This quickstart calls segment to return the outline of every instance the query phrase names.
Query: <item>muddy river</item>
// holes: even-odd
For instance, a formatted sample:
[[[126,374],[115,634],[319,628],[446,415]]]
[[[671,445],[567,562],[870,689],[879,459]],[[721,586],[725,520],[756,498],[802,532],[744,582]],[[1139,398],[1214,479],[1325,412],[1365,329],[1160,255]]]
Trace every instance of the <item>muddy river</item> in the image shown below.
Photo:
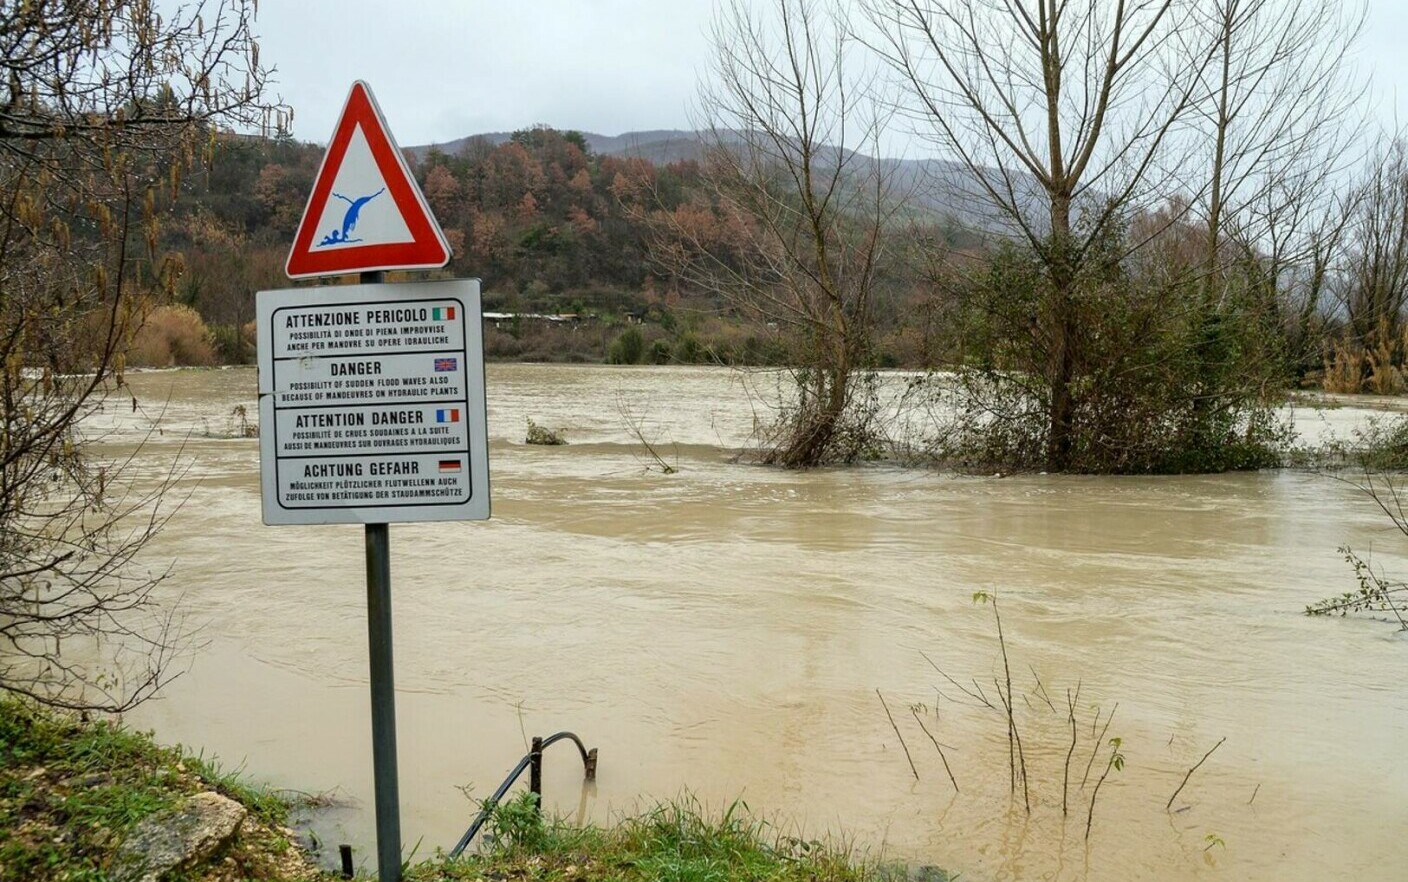
[[[959,870],[965,879],[1398,880],[1408,875],[1408,640],[1388,623],[1304,617],[1304,604],[1354,586],[1337,546],[1352,545],[1389,573],[1408,574],[1408,544],[1354,487],[1302,472],[1159,478],[967,477],[886,466],[789,473],[732,462],[756,418],[742,375],[720,369],[504,366],[488,370],[494,517],[489,522],[392,527],[403,832],[421,856],[456,842],[482,799],[523,754],[527,736],[571,728],[601,750],[600,781],[587,791],[570,748],[549,751],[544,788],[552,812],[604,821],[662,798],[690,797],[719,810],[738,797],[787,835],[842,837],[867,854]],[[353,842],[364,865],[374,865],[362,530],[352,527],[262,527],[256,441],[232,437],[237,404],[255,412],[254,371],[146,373],[132,378],[142,409],[114,417],[128,434],[162,421],[139,466],[154,476],[185,450],[184,505],[151,550],[149,565],[175,564],[164,591],[179,596],[202,647],[162,700],[140,708],[131,719],[279,787],[335,792],[346,804],[318,821],[326,842]],[[1030,813],[1012,792],[1008,732],[993,680],[1005,677],[990,604],[974,603],[975,591],[998,595],[1027,770]],[[1341,431],[1365,413],[1348,408],[1298,416],[1306,434]],[[568,447],[529,447],[523,443],[527,419],[567,430]],[[1090,799],[1117,736],[1125,763],[1101,784],[1087,840]],[[661,474],[627,426],[635,421],[677,473]],[[1164,806],[1190,767],[1224,737],[1172,806]],[[1073,752],[1067,689],[1078,725]]]

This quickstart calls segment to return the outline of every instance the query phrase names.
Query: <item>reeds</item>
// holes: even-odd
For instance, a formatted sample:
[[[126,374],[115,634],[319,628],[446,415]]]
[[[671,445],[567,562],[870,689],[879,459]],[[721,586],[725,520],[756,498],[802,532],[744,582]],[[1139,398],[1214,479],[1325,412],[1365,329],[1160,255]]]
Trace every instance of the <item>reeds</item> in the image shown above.
[[[1092,834],[1099,800],[1126,765],[1125,740],[1111,731],[1120,706],[1117,701],[1106,710],[1099,704],[1082,704],[1083,680],[1063,690],[1049,688],[1033,665],[1026,665],[1032,679],[1025,688],[1012,669],[1020,661],[1014,652],[1006,619],[995,592],[982,590],[973,595],[974,602],[990,607],[997,641],[997,667],[989,683],[953,676],[922,651],[921,656],[943,679],[932,715],[922,703],[909,706],[916,725],[933,745],[955,793],[962,792],[950,758],[956,749],[940,740],[938,704],[946,700],[965,706],[989,718],[1000,717],[1006,740],[1009,792],[1012,803],[1029,816],[1038,805],[1059,806],[1063,819],[1084,811],[1083,834],[1087,841]],[[920,778],[919,764],[907,746],[903,731],[882,693],[877,689],[886,717],[900,742],[915,780]],[[1224,737],[1187,770],[1163,809],[1169,811],[1190,780],[1225,741]]]

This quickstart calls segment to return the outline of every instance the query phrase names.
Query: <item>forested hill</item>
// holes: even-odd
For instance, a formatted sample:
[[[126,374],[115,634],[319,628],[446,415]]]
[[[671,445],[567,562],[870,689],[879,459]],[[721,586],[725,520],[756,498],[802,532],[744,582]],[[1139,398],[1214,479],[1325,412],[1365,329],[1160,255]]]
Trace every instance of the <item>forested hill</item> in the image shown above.
[[[780,357],[765,331],[715,301],[677,285],[649,261],[650,217],[708,203],[707,188],[701,187],[698,138],[691,132],[642,132],[608,138],[540,127],[514,133],[477,136],[445,145],[409,148],[412,168],[454,251],[450,274],[483,279],[486,310],[514,314],[571,314],[588,317],[570,334],[516,324],[490,329],[490,355],[513,358],[594,360],[609,356],[609,347],[627,323],[640,325],[644,348],[617,354],[624,358],[682,361],[772,361]],[[164,244],[185,266],[176,288],[179,303],[194,309],[211,329],[218,359],[237,362],[251,357],[246,325],[253,320],[253,291],[289,285],[282,268],[324,150],[321,146],[285,139],[219,138],[207,169],[184,180],[183,193],[164,229]],[[906,364],[920,358],[911,343],[900,345],[888,360]],[[898,317],[906,312],[904,304],[892,301],[883,310]],[[192,361],[192,355],[175,352],[169,358]],[[961,236],[961,225],[950,225],[952,235]],[[159,350],[147,360],[161,362]]]
[[[931,158],[883,157],[879,163],[895,193],[904,193],[908,206],[938,221],[1002,233],[1005,226],[994,218],[985,194],[979,190],[967,169],[960,163]],[[642,159],[656,165],[697,161],[702,158],[706,141],[717,135],[694,130],[645,130],[609,136],[586,132],[572,132],[592,155]],[[514,139],[514,133],[496,132],[468,136],[445,143],[410,147],[405,151],[421,161],[436,153],[452,156],[500,146]],[[1013,174],[1015,183],[1031,187],[1030,198],[1038,204],[1041,198],[1039,187],[1022,174]],[[731,133],[723,132],[716,136],[724,143],[729,143]],[[841,148],[831,148],[833,155],[840,156]]]

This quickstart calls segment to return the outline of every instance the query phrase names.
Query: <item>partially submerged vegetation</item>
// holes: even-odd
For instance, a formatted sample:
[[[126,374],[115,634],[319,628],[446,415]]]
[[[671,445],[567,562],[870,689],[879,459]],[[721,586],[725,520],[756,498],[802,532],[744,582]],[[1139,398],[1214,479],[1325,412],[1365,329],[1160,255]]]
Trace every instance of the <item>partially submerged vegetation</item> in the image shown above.
[[[962,418],[928,446],[943,458],[1003,470],[1118,473],[1193,472],[1256,468],[1273,463],[1284,432],[1272,413],[1292,386],[1394,393],[1408,386],[1403,275],[1405,148],[1392,138],[1352,176],[1359,90],[1347,63],[1361,23],[1355,5],[1333,0],[1072,5],[1069,14],[1031,18],[1011,4],[779,1],[720,5],[711,75],[700,104],[709,127],[666,150],[620,154],[584,133],[540,127],[410,151],[414,172],[455,253],[445,273],[484,280],[486,355],[505,359],[789,366],[788,403],[760,436],[760,459],[792,468],[864,460],[874,451],[868,383],[878,368],[945,369],[961,381],[947,390]],[[185,151],[142,142],[122,169],[154,169],[171,180],[141,212],[63,210],[16,221],[14,241],[64,249],[71,230],[105,229],[104,217],[148,215],[146,253],[105,268],[103,279],[131,279],[132,291],[97,283],[76,299],[46,275],[34,292],[72,327],[104,322],[115,334],[114,366],[248,361],[253,355],[248,291],[286,284],[280,268],[323,151],[276,128],[270,137],[231,137],[211,122],[283,122],[259,93],[263,72],[251,57],[251,87],[182,121]],[[51,82],[37,65],[17,65],[17,93],[42,95],[13,147],[50,140],[55,150],[11,176],[16,205],[50,205],[38,184],[99,129],[46,109],[89,88],[82,65]],[[881,159],[895,113],[946,162]],[[44,361],[49,332],[18,335],[14,357],[28,366]],[[116,127],[149,95],[117,92],[107,106]],[[115,52],[108,28],[78,28],[98,54]],[[145,184],[105,180],[99,192],[141,195]],[[156,60],[184,71],[209,68],[164,55]],[[136,227],[108,235],[109,244],[136,238]],[[16,35],[11,57],[35,50]],[[160,95],[159,75],[136,84]]]
[[[1311,616],[1346,616],[1352,613],[1362,614],[1396,623],[1402,631],[1408,631],[1408,585],[1374,568],[1368,558],[1357,553],[1350,546],[1343,546],[1338,550],[1354,571],[1357,588],[1306,606],[1305,613]],[[1404,506],[1402,479],[1405,457],[1405,438],[1408,434],[1408,418],[1399,418],[1389,430],[1380,430],[1374,437],[1382,439],[1379,447],[1360,454],[1363,471],[1357,479],[1341,478],[1361,490],[1403,536],[1408,537],[1408,513]]]
[[[1305,611],[1308,616],[1346,616],[1352,613],[1361,613],[1395,622],[1404,631],[1408,631],[1408,584],[1389,579],[1381,572],[1374,570],[1370,563],[1347,546],[1342,546],[1339,551],[1354,570],[1358,589],[1308,605]]]
[[[564,429],[552,429],[538,424],[530,418],[527,421],[527,430],[524,443],[531,445],[548,446],[558,446],[567,444]]]
[[[1334,439],[1315,450],[1302,449],[1292,452],[1288,460],[1290,464],[1340,470],[1353,470],[1365,475],[1382,474],[1408,471],[1408,415],[1374,415],[1353,429],[1348,438]]]

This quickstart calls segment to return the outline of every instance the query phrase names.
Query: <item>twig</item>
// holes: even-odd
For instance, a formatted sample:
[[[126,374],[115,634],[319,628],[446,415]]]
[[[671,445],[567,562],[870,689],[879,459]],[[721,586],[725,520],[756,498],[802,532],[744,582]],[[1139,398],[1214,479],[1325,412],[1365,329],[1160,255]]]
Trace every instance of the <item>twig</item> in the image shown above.
[[[677,467],[669,464],[661,457],[651,442],[645,437],[644,428],[644,417],[633,414],[626,403],[623,395],[618,391],[617,396],[617,405],[618,413],[625,423],[629,431],[644,448],[660,469],[662,473],[667,475],[674,474],[678,471]]]
[[[1077,744],[1077,731],[1074,710],[1076,699],[1068,688],[1066,692],[1068,707],[1068,718],[1070,723],[1072,738],[1070,746],[1065,760],[1063,774],[1063,798],[1062,803],[1063,817],[1068,816],[1068,789],[1070,764]]]
[[[1255,788],[1252,797],[1248,801],[1247,805],[1251,805],[1254,801],[1259,792],[1261,784],[1259,782]]]
[[[1029,787],[1024,752],[1015,718],[1013,694],[1009,660],[1005,642],[1005,636],[999,611],[997,593],[993,592],[990,596],[999,638],[999,645],[1004,667],[1006,687],[1006,697],[1003,702],[1008,717],[1009,737],[1009,754],[1015,750],[1016,759],[1020,764],[1021,778],[1023,786],[1024,806],[1030,814]],[[1014,780],[1017,772],[1017,765],[1014,761],[1012,772]],[[997,686],[1000,699],[1002,696],[1002,687],[1000,682]],[[1015,779],[1012,789],[1015,791]]]
[[[1032,665],[1029,664],[1029,669],[1033,675],[1037,686],[1037,690],[1036,694],[1044,700],[1048,705],[1052,712],[1056,712],[1056,708],[1045,688],[1044,684]]]
[[[1179,786],[1171,796],[1166,805],[1166,810],[1171,809],[1172,803],[1186,785],[1194,772],[1217,750],[1226,739],[1226,735],[1219,741],[1193,766],[1188,770]]]
[[[1104,742],[1106,733],[1119,705],[1117,701],[1112,710],[1099,736],[1095,741],[1095,745],[1093,750],[1081,783],[1081,789],[1083,790],[1087,782],[1094,760],[1098,754],[1099,745]],[[1098,710],[1097,712],[1097,722],[1098,720]]]
[[[996,710],[997,708],[987,699],[985,694],[982,689],[981,685],[973,677],[972,682],[979,696],[979,700],[985,704],[990,708]]]
[[[1092,792],[1089,808],[1085,833],[1085,838],[1088,842],[1093,822],[1093,817],[1099,790],[1119,757],[1118,746],[1112,745],[1111,755],[1106,767]]]
[[[901,733],[880,691],[877,687],[876,692],[900,742],[915,778],[917,782],[920,777]]]
[[[959,683],[939,667],[920,649],[920,655],[939,673],[955,687],[982,704],[991,709],[996,709],[986,698],[981,692],[980,687],[976,693]],[[976,687],[976,680],[974,684]]]
[[[940,744],[937,740],[929,731],[915,710],[911,707],[911,711],[920,727],[933,743],[940,756],[946,771],[955,789],[955,792],[960,792],[955,776],[952,772],[943,750]]]

